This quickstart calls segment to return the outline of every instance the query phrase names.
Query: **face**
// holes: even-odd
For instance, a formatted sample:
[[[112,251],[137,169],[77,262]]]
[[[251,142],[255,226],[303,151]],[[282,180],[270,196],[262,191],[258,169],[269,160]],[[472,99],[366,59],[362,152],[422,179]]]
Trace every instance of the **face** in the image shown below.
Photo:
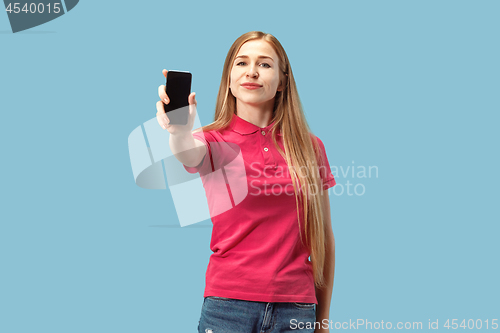
[[[230,86],[231,92],[236,98],[238,103],[243,103],[255,105],[274,103],[274,98],[277,91],[281,91],[283,87],[279,86],[280,77],[278,65],[278,57],[271,45],[267,42],[262,40],[252,40],[243,44],[237,54],[232,65],[230,76]],[[257,84],[255,87],[248,86],[249,83]]]

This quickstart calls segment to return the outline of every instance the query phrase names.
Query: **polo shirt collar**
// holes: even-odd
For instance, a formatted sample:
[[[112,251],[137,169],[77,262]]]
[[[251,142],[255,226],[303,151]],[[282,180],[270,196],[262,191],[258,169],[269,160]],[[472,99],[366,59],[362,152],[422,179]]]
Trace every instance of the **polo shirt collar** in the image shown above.
[[[273,125],[276,121],[271,122],[267,127],[261,128],[243,119],[234,113],[231,120],[230,126],[233,131],[243,135],[247,135],[255,133],[255,132],[264,130],[267,134],[269,132]],[[277,134],[281,136],[281,133],[278,129]]]

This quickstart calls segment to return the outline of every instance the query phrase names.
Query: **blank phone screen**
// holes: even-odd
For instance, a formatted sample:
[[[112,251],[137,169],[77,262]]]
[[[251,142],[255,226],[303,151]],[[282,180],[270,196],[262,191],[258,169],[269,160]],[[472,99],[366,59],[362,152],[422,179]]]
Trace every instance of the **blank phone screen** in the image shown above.
[[[171,124],[179,124],[183,125],[187,124],[188,116],[188,108],[183,108],[189,106],[188,99],[191,89],[191,84],[192,74],[188,72],[168,71],[166,85],[166,92],[170,100],[169,104],[165,104],[165,111],[168,112],[168,116]]]

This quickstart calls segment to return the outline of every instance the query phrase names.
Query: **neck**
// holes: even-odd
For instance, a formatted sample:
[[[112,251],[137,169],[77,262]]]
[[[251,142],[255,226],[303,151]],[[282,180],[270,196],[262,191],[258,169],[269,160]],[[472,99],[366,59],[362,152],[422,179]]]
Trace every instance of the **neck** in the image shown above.
[[[258,105],[245,103],[237,99],[236,102],[236,114],[241,118],[261,128],[268,126],[271,121],[273,113],[274,102],[274,98],[263,104]]]

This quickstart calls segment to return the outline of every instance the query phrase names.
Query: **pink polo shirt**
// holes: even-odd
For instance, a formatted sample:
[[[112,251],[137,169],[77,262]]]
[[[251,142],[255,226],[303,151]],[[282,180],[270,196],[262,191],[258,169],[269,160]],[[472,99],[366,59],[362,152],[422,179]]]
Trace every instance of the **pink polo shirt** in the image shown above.
[[[201,163],[195,167],[183,167],[190,173],[199,172],[205,189],[213,227],[210,247],[212,251],[206,273],[206,284],[204,296],[214,296],[261,302],[290,302],[317,303],[314,284],[312,265],[308,258],[310,253],[300,240],[295,195],[287,164],[275,147],[270,132],[273,122],[262,129],[234,114],[230,126],[225,130],[193,133],[194,138],[205,143],[208,152]],[[336,184],[330,168],[323,143],[316,137],[320,145],[324,160],[323,166],[319,168],[324,191]],[[280,147],[284,151],[281,133],[277,133],[276,137]],[[304,233],[304,225],[302,220],[301,229]]]

